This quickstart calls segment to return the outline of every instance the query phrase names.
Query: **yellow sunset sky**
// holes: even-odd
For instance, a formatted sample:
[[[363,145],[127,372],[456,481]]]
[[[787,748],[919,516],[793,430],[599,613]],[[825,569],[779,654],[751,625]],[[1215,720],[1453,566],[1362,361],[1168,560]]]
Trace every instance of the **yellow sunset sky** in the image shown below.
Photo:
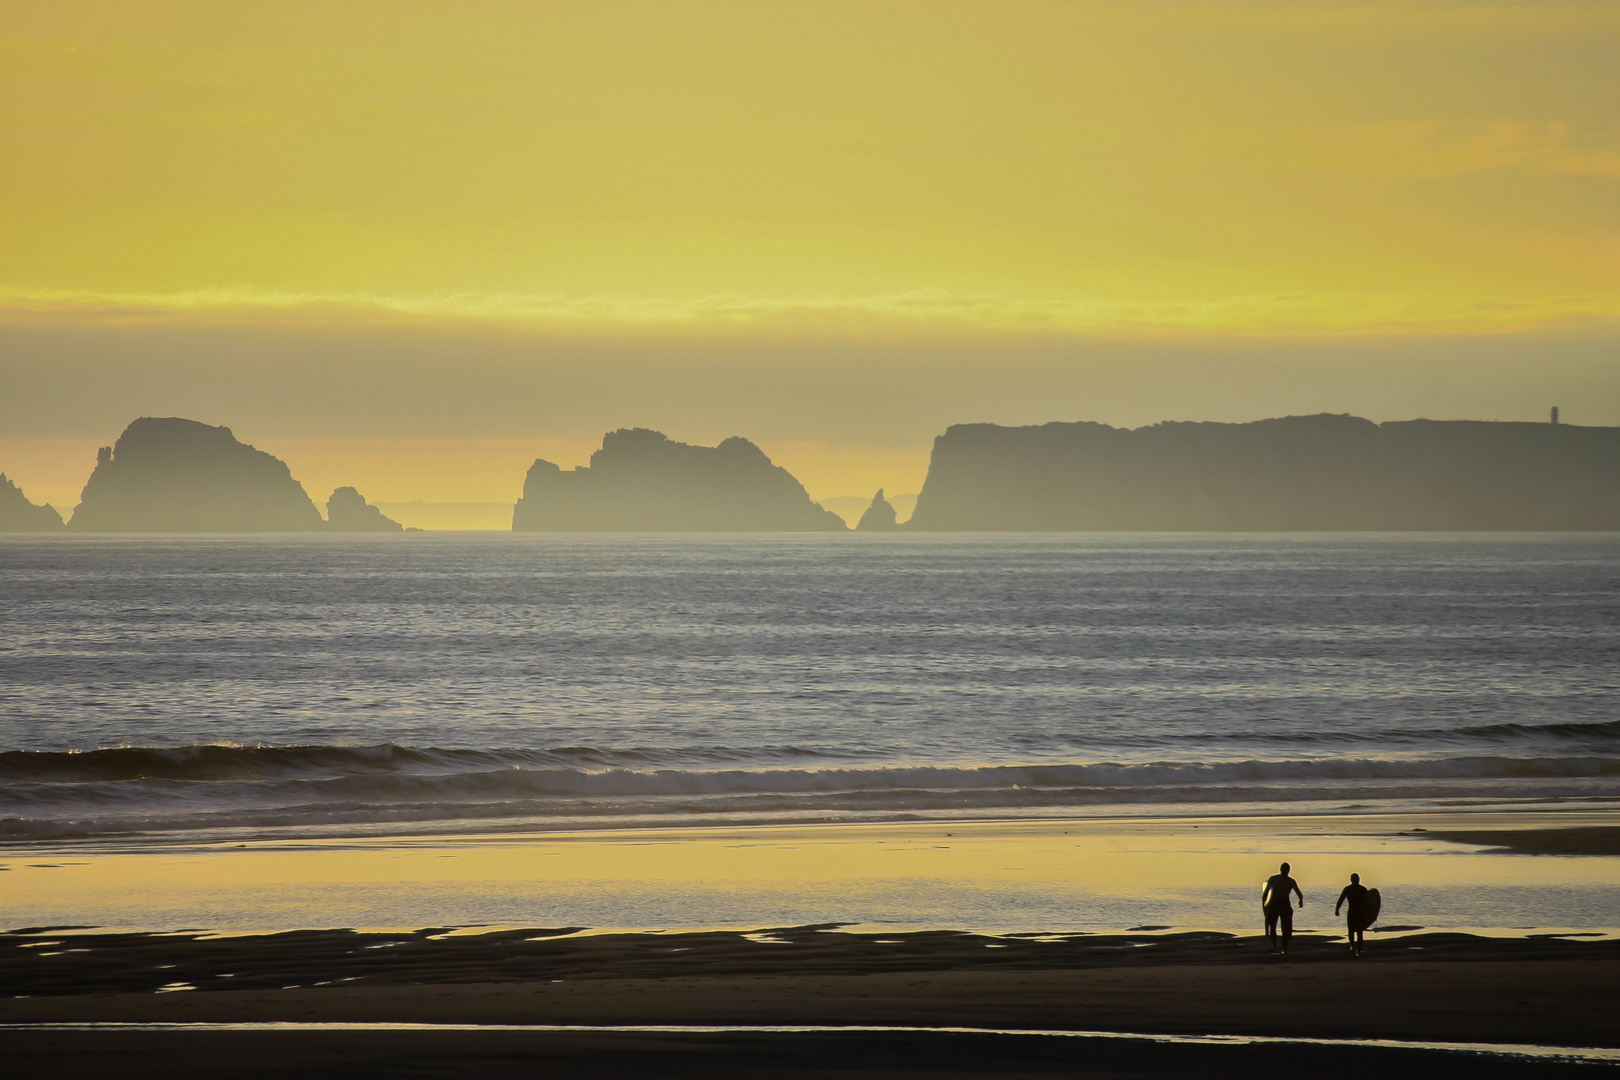
[[[287,461],[318,502],[342,482],[378,501],[511,501],[535,455],[579,465],[608,428],[643,424],[691,442],[752,437],[820,497],[918,490],[931,438],[952,422],[1244,420],[1293,412],[1540,420],[1557,403],[1570,423],[1620,424],[1620,11],[1615,2],[997,3],[77,3],[0,3],[0,466],[33,497],[70,509],[101,445],[137,415],[183,415],[222,425]]]

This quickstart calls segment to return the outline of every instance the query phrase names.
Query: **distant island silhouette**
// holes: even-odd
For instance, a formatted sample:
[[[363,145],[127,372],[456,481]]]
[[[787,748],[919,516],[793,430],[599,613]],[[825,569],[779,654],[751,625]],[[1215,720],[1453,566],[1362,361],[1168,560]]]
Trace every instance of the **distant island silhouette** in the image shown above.
[[[884,490],[879,488],[870,505],[863,514],[856,528],[860,531],[891,531],[898,528],[896,509],[884,498]]]
[[[68,527],[80,532],[284,532],[324,530],[325,521],[284,462],[235,439],[230,429],[186,419],[141,417],[130,424],[112,447],[103,447]]]
[[[328,527],[331,531],[348,532],[405,532],[403,525],[384,515],[378,507],[368,504],[362,495],[352,486],[338,487],[327,502],[327,517]]]
[[[1236,424],[1168,422],[1131,430],[1084,422],[1015,427],[982,424],[954,425],[936,439],[928,473],[908,530],[1084,531],[1620,530],[1620,428],[1580,427],[1566,424],[1418,420],[1378,424],[1348,415],[1322,414]]]
[[[1620,428],[1544,423],[1414,420],[1379,424],[1347,415],[1320,414],[1241,423],[1167,422],[1131,430],[1084,422],[1010,428],[992,424],[955,425],[936,438],[925,484],[908,521],[898,524],[896,509],[880,488],[859,518],[858,531],[1541,531],[1620,530]],[[349,486],[333,491],[325,519],[282,460],[236,440],[230,429],[175,417],[139,417],[111,447],[103,447],[74,514],[66,524],[52,506],[32,504],[16,484],[0,473],[0,532],[411,532]],[[686,445],[647,428],[609,432],[587,466],[566,471],[541,458],[534,461],[510,518],[512,531],[848,532],[844,518],[812,501],[800,482],[746,438],[732,437],[713,447]],[[862,499],[833,500],[852,518]]]
[[[730,437],[715,447],[694,446],[670,440],[660,432],[639,428],[609,432],[587,466],[563,472],[556,464],[538,458],[527,473],[522,496],[514,508],[511,529],[518,532],[632,531],[709,532],[847,531],[844,519],[814,503],[798,480],[745,438]]]
[[[51,532],[60,531],[65,527],[62,518],[50,504],[34,504],[29,501],[21,489],[4,474],[0,472],[0,532]]]

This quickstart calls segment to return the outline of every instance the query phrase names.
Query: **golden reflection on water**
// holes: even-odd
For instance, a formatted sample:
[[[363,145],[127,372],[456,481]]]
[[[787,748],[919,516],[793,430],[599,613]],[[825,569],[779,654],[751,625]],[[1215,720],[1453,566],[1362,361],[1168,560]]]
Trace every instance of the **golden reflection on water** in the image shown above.
[[[1247,896],[1286,858],[1307,893],[1306,922],[1332,926],[1332,902],[1352,871],[1393,898],[1427,889],[1474,895],[1483,891],[1620,889],[1620,858],[1505,855],[1403,833],[1420,821],[1426,829],[1612,824],[1620,814],[1564,813],[1206,819],[825,825],[328,841],[271,841],[139,852],[5,854],[3,921],[14,927],[26,915],[131,928],[277,929],[313,925],[418,925],[426,913],[453,924],[491,921],[553,926],[584,897],[593,913],[619,925],[636,925],[611,916],[616,898],[636,901],[626,910],[658,913],[640,926],[726,925],[725,914],[767,926],[777,905],[811,921],[875,921],[988,929],[987,921],[1024,930],[1046,929],[1055,918],[1075,929],[1103,918],[1166,903],[1209,914],[1199,925],[1216,927],[1249,921]],[[1202,895],[1225,901],[1199,908]]]

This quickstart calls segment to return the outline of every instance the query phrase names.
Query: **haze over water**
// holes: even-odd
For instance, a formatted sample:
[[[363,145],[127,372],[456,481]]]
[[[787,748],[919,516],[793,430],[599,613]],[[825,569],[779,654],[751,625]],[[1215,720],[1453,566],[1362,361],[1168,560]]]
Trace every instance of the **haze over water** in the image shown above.
[[[1611,535],[1284,536],[976,535],[922,537],[438,536],[403,538],[128,537],[0,540],[0,835],[15,840],[146,834],[174,838],[801,821],[1601,803],[1620,795],[1620,576]]]

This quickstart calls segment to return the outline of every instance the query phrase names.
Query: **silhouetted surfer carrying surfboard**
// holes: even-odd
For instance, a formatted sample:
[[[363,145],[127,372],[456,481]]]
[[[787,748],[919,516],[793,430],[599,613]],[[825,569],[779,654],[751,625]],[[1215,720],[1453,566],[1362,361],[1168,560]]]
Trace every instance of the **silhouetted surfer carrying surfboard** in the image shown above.
[[[1272,952],[1278,952],[1277,931],[1281,923],[1281,952],[1286,954],[1292,931],[1293,911],[1290,892],[1299,896],[1299,908],[1303,908],[1303,894],[1296,882],[1289,876],[1290,865],[1285,862],[1280,865],[1280,872],[1268,879],[1262,893],[1262,902],[1268,943]]]
[[[1368,889],[1360,884],[1359,874],[1352,873],[1350,884],[1343,889],[1335,906],[1335,916],[1339,914],[1341,906],[1348,904],[1346,916],[1350,949],[1353,956],[1361,956],[1365,930],[1373,925],[1379,914],[1381,906],[1381,897],[1377,889]]]

